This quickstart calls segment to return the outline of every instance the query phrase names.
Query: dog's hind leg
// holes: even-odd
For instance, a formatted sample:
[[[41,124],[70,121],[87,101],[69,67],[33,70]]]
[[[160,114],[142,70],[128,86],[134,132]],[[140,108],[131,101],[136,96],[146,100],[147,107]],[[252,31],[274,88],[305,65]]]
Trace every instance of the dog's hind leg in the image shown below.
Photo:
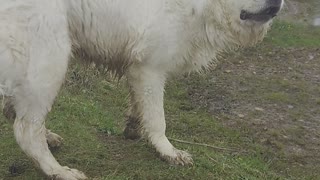
[[[127,118],[126,129],[125,127],[124,134],[125,138],[128,139],[135,140],[141,138],[141,132],[142,126],[141,121],[142,115],[140,111],[139,110],[139,104],[137,103],[134,91],[131,88],[130,93],[130,102],[131,104],[128,117]],[[130,83],[129,86],[131,87]]]
[[[63,139],[62,137],[57,134],[52,132],[48,129],[46,129],[46,139],[48,144],[50,148],[56,148],[61,146]]]
[[[4,101],[5,101],[3,109],[3,113],[6,118],[11,122],[13,123],[16,117],[16,112],[14,108],[13,101],[10,97],[6,97]],[[62,143],[63,139],[62,137],[57,134],[52,132],[48,129],[46,129],[46,139],[49,146],[49,147],[54,148],[60,147]]]
[[[165,130],[166,128],[164,111],[163,104],[164,88],[166,77],[165,73],[155,67],[153,68],[149,66],[138,65],[134,65],[130,67],[128,75],[128,82],[131,87],[131,96],[134,96],[133,101],[131,105],[135,110],[135,114],[139,115],[139,122],[140,120],[142,134],[146,137],[160,154],[162,158],[170,163],[180,165],[189,165],[193,163],[191,156],[186,152],[176,149],[169,141],[165,134]]]

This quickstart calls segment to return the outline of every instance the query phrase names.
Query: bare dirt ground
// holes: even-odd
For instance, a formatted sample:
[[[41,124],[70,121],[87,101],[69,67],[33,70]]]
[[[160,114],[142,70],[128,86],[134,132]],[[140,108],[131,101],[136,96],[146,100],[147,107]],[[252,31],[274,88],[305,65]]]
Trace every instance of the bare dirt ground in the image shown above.
[[[195,82],[189,82],[189,94],[195,104],[205,108],[226,126],[238,129],[246,133],[249,141],[259,142],[272,152],[275,153],[275,162],[284,163],[280,168],[287,167],[287,169],[280,169],[280,171],[291,173],[298,168],[308,172],[317,173],[320,167],[320,95],[320,49],[292,48],[284,49],[263,45],[257,49],[249,49],[242,53],[238,53],[230,57],[224,62],[208,77],[198,77],[198,79],[193,81],[207,82],[206,88],[199,84],[191,85]]]

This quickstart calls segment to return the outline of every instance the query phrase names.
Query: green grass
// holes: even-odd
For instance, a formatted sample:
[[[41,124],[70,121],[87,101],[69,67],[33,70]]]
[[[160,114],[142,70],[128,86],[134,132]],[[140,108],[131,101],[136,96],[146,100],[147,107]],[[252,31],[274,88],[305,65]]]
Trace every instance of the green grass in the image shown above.
[[[53,153],[60,163],[83,171],[92,179],[161,179],[232,179],[236,180],[271,179],[295,179],[294,175],[280,174],[274,161],[274,155],[258,142],[243,128],[236,129],[225,125],[211,115],[206,108],[195,106],[190,99],[189,90],[185,87],[189,84],[178,78],[170,81],[166,90],[165,106],[167,122],[167,135],[173,138],[187,140],[191,142],[204,143],[238,150],[236,151],[222,151],[196,145],[189,145],[173,142],[176,147],[189,151],[193,155],[195,164],[191,167],[172,166],[160,160],[153,148],[144,141],[128,141],[123,139],[122,132],[125,122],[125,112],[127,108],[127,99],[128,91],[123,81],[118,82],[94,70],[77,65],[72,65],[67,76],[67,82],[58,97],[52,110],[47,119],[47,127],[64,138],[64,145]],[[23,154],[14,141],[11,125],[4,122],[4,118],[0,117],[0,179],[28,179],[32,180],[43,179],[42,175],[34,167],[28,158]],[[264,44],[285,47],[302,47],[306,48],[320,46],[320,35],[320,31],[313,28],[281,22],[276,22],[273,29]],[[295,95],[282,91],[292,85],[280,79],[274,80],[278,86],[271,87],[260,78],[258,83],[246,84],[261,99],[277,103],[292,104],[298,103],[298,100],[291,98]],[[257,91],[257,86],[264,86],[271,90],[261,92]],[[310,179],[316,176],[306,174],[300,177]],[[195,79],[200,86],[206,84],[199,79]],[[279,136],[279,132],[271,131],[272,136]],[[295,111],[290,114],[295,117],[301,115]],[[9,168],[14,169],[15,173],[10,173]],[[301,129],[293,129],[289,130],[295,132]],[[302,101],[304,96],[299,91]],[[241,79],[245,82],[251,82],[246,79]],[[250,92],[245,96],[253,96]],[[307,87],[299,85],[302,89]]]
[[[217,151],[213,149],[197,146],[180,144],[173,142],[177,147],[187,150],[194,155],[195,165],[191,167],[185,167],[171,166],[160,160],[154,150],[144,141],[139,142],[127,141],[122,137],[122,130],[124,126],[124,114],[126,107],[126,99],[127,91],[122,82],[114,84],[105,79],[94,71],[75,66],[71,67],[87,75],[88,80],[80,86],[76,83],[69,83],[64,87],[55,103],[53,110],[48,116],[47,125],[50,129],[64,137],[64,146],[53,153],[61,164],[80,169],[86,173],[90,178],[105,179],[272,179],[280,177],[270,170],[265,155],[261,154],[259,145],[252,144],[241,138],[239,132],[223,127],[210,115],[202,109],[194,109],[188,98],[188,94],[183,84],[176,81],[170,82],[167,89],[165,106],[167,114],[168,136],[175,138],[188,140],[193,142],[206,143],[218,146],[239,149],[239,152]],[[43,179],[40,173],[35,170],[28,158],[23,154],[15,143],[10,125],[1,121],[0,152],[0,179]],[[8,170],[13,164],[19,174],[11,175]],[[67,76],[72,78],[72,72]],[[77,77],[81,79],[85,77]]]
[[[273,24],[272,28],[267,37],[265,40],[265,43],[283,47],[304,47],[308,48],[313,47],[320,47],[320,43],[319,39],[320,35],[319,27],[308,26],[300,24],[294,24],[287,22],[280,21],[275,21]]]

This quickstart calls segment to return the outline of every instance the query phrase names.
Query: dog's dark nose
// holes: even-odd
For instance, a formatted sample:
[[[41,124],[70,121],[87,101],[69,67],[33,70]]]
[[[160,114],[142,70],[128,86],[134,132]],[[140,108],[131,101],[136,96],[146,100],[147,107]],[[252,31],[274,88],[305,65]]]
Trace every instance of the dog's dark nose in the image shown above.
[[[282,6],[283,0],[267,0],[267,9],[265,10],[265,14],[269,15],[273,17],[275,17],[280,10]]]
[[[282,6],[283,0],[267,0],[267,6],[275,7],[279,7],[280,8]]]

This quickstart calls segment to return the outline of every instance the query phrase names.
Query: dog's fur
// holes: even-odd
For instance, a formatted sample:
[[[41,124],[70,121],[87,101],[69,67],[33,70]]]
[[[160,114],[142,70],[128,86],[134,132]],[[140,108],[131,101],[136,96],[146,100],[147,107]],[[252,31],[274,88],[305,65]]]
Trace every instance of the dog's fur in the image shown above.
[[[269,27],[270,22],[259,22],[240,20],[239,16],[242,10],[257,12],[266,6],[266,2],[271,0],[80,0],[0,0],[0,93],[12,96],[4,109],[8,118],[15,118],[14,125],[14,133],[17,141],[22,149],[39,167],[45,174],[52,178],[73,180],[86,178],[84,174],[76,170],[61,166],[52,155],[48,148],[47,141],[50,146],[58,146],[61,141],[61,137],[47,130],[44,125],[45,118],[51,107],[64,79],[70,55],[72,54],[87,61],[91,61],[104,66],[118,77],[126,76],[131,92],[131,107],[129,119],[125,133],[128,138],[136,138],[143,136],[147,138],[163,158],[171,163],[183,165],[192,164],[192,159],[189,154],[173,147],[165,135],[165,121],[163,105],[164,86],[167,78],[170,74],[179,74],[192,71],[200,71],[216,63],[216,59],[222,52],[244,46],[250,46],[262,40]]]

